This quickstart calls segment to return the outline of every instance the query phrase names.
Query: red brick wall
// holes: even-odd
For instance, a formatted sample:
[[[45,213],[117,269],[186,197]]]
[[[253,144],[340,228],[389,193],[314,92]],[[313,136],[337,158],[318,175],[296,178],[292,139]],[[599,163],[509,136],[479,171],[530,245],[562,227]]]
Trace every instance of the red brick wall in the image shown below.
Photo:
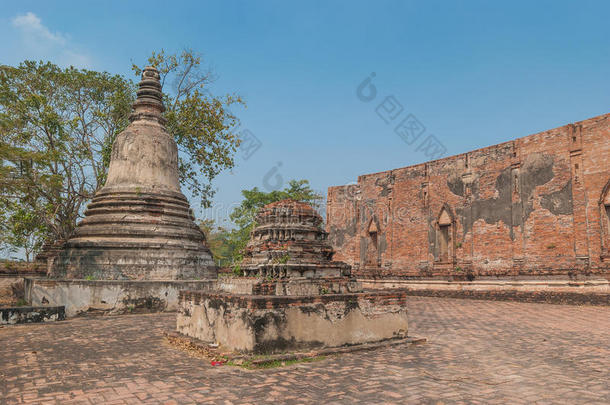
[[[337,252],[334,258],[352,264],[355,275],[396,278],[407,277],[516,275],[610,274],[608,219],[603,205],[610,205],[610,113],[590,119],[493,146],[422,164],[358,177],[357,185],[330,187],[328,191],[327,226],[330,240]],[[439,221],[449,223],[447,260],[442,260]]]

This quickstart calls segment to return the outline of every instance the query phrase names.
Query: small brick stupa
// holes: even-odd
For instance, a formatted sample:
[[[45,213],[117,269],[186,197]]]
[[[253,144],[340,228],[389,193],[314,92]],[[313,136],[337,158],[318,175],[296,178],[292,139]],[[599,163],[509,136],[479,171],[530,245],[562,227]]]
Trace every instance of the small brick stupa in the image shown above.
[[[103,188],[98,191],[85,211],[85,217],[78,225],[74,234],[67,242],[64,249],[59,255],[50,273],[51,277],[74,278],[153,280],[163,280],[215,278],[218,274],[210,252],[206,246],[204,234],[195,223],[187,200],[180,190],[178,167],[178,150],[174,139],[166,130],[159,73],[155,68],[145,67],[130,118],[130,124],[116,139],[113,145],[107,180]]]
[[[219,280],[216,291],[180,291],[177,321],[177,332],[208,342],[218,342],[223,348],[243,352],[269,353],[319,347],[334,347],[374,342],[405,337],[407,332],[406,293],[397,291],[364,292],[360,283],[350,276],[350,268],[346,263],[332,261],[333,250],[326,240],[327,233],[322,229],[322,219],[310,205],[292,200],[285,200],[264,206],[257,215],[257,225],[251,235],[242,267],[248,278]]]
[[[257,225],[252,233],[250,241],[247,246],[241,268],[246,276],[279,278],[302,277],[312,278],[323,277],[338,277],[350,275],[350,266],[341,262],[332,261],[333,249],[327,240],[327,233],[321,227],[323,221],[319,214],[309,205],[295,200],[286,199],[281,201],[269,204],[259,211],[256,220]]]

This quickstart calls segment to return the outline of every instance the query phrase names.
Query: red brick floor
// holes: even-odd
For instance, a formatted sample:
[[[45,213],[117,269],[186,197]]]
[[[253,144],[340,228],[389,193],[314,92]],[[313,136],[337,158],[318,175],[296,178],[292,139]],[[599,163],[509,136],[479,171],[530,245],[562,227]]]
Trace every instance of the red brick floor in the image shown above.
[[[0,327],[0,403],[78,404],[185,404],[206,403],[233,404],[276,403],[334,403],[483,404],[496,403],[519,404],[549,404],[610,403],[610,308],[414,297],[409,297],[410,335],[429,338],[426,345],[411,347],[394,347],[330,357],[321,361],[268,370],[251,371],[225,366],[212,368],[207,362],[165,345],[161,332],[173,326],[174,314],[133,315],[99,318],[80,318],[52,324]]]

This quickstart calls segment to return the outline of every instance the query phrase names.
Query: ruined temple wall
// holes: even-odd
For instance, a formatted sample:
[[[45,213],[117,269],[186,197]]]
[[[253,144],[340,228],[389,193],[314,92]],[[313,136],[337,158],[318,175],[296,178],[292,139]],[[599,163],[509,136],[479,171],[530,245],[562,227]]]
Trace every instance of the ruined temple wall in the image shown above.
[[[610,114],[608,114],[504,143],[435,161],[379,173],[360,176],[356,185],[330,187],[328,191],[327,224],[330,240],[337,252],[334,258],[351,264],[356,274],[362,277],[424,277],[454,275],[564,275],[570,273],[608,273],[608,261],[603,261],[608,222],[600,199],[610,176]]]

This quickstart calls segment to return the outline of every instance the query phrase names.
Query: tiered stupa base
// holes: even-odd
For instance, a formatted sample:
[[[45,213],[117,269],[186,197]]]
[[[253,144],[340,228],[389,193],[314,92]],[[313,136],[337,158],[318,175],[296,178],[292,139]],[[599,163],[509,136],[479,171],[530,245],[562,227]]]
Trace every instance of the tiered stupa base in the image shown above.
[[[188,203],[184,196],[178,193],[156,191],[139,193],[101,190],[93,199],[86,211],[86,216],[79,225],[74,236],[69,240],[57,258],[51,276],[58,278],[80,279],[85,278],[112,280],[128,279],[135,280],[164,280],[216,278],[216,269],[208,249],[204,244],[204,237],[201,231],[194,223],[191,216]]]
[[[210,279],[216,278],[216,272],[213,268],[213,263],[209,256],[196,251],[190,251],[183,248],[171,248],[161,245],[154,245],[154,241],[148,241],[113,247],[110,243],[105,246],[99,244],[91,245],[86,244],[69,246],[58,257],[58,262],[65,270],[64,274],[56,271],[50,275],[55,278],[105,280],[187,280]]]

